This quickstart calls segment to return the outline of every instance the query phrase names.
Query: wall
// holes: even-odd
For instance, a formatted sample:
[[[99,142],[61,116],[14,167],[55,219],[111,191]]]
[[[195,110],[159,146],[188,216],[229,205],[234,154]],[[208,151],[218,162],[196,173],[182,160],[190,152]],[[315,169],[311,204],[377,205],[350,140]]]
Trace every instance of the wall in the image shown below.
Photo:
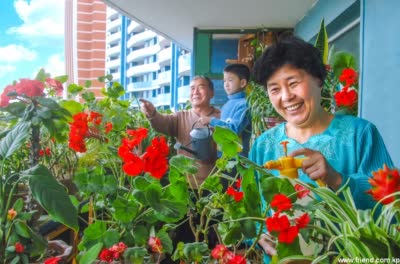
[[[397,108],[399,104],[400,96],[400,43],[399,27],[400,1],[396,0],[361,0],[361,42],[361,84],[363,91],[361,98],[360,113],[362,117],[372,122],[377,126],[381,133],[388,149],[396,166],[400,168],[400,139],[399,135],[400,125],[400,115]]]

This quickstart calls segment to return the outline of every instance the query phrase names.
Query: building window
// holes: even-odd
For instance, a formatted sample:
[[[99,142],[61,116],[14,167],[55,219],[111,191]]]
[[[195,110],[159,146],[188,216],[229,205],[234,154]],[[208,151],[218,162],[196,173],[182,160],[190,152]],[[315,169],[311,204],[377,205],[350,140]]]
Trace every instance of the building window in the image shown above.
[[[169,94],[170,92],[170,86],[165,86],[164,89],[164,94]]]
[[[157,95],[157,90],[155,89],[153,90],[152,91],[152,97],[156,97]]]

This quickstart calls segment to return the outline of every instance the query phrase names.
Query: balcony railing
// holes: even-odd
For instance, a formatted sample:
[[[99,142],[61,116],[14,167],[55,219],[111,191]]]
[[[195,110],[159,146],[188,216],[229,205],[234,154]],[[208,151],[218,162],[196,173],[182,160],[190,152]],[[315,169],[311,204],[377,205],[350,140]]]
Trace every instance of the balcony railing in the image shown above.
[[[160,35],[158,35],[158,42],[161,47],[166,47],[164,46],[170,45],[171,42],[167,39],[164,37]]]
[[[127,77],[137,76],[141,75],[145,73],[154,72],[158,71],[160,68],[158,63],[149,63],[151,64],[147,64],[131,67],[127,70]]]
[[[109,21],[107,24],[107,30],[110,31],[113,29],[115,29],[115,28],[120,26],[122,21],[121,17],[118,17],[118,18],[112,21]]]
[[[171,94],[169,93],[165,94],[160,94],[155,97],[148,97],[144,99],[151,101],[156,107],[161,106],[169,106],[171,103]]]
[[[138,61],[146,57],[157,54],[159,52],[160,48],[159,44],[155,45],[141,49],[136,50],[131,52],[127,57],[127,62]]]
[[[147,82],[139,82],[131,83],[127,85],[127,92],[132,92],[149,90],[154,89],[159,87],[157,82],[155,81],[149,81]]]
[[[171,72],[170,70],[168,71],[162,72],[158,74],[158,80],[157,78],[158,83],[160,86],[165,85],[171,83]]]
[[[127,43],[127,47],[129,48],[131,47],[143,45],[143,44],[145,41],[155,37],[156,35],[157,34],[152,31],[148,30],[145,31],[132,36],[128,41]]]
[[[120,66],[120,60],[118,59],[114,59],[116,60],[111,60],[106,62],[106,66],[108,69],[115,68]]]
[[[107,7],[107,12],[106,10],[107,14],[107,18],[109,19],[115,17],[113,16],[117,17],[115,16],[119,15],[117,11],[116,10],[109,7]]]
[[[130,33],[139,31],[143,26],[140,24],[134,21],[131,21],[129,26],[128,27],[127,32],[128,30],[128,34],[130,34]]]
[[[167,48],[162,50],[157,54],[157,61],[160,65],[160,66],[169,64],[171,60],[172,54],[172,48],[170,47]]]
[[[120,41],[121,37],[121,33],[119,31],[117,32],[116,32],[112,34],[108,35],[106,39],[108,43],[114,43],[118,41]]]
[[[190,87],[191,86],[188,85],[184,86],[178,87],[178,103],[186,103],[190,98]]]
[[[191,56],[190,52],[179,57],[178,62],[178,74],[181,75],[190,75],[191,63]]]
[[[112,73],[112,74],[113,79],[111,80],[115,81],[119,81],[120,79],[120,72],[115,72],[117,73]]]
[[[121,48],[118,44],[117,46],[111,47],[106,49],[106,56],[109,57],[109,56],[116,55],[120,53]]]

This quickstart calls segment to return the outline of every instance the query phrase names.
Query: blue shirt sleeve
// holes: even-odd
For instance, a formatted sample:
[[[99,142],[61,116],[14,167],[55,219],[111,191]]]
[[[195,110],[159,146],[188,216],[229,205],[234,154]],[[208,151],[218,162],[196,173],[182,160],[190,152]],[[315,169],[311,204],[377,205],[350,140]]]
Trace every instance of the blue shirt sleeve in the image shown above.
[[[247,116],[247,111],[248,109],[247,104],[240,104],[233,107],[225,120],[219,119],[213,117],[210,121],[210,125],[214,127],[219,126],[226,127],[232,130],[239,135],[243,132],[244,129],[248,126],[250,121]]]

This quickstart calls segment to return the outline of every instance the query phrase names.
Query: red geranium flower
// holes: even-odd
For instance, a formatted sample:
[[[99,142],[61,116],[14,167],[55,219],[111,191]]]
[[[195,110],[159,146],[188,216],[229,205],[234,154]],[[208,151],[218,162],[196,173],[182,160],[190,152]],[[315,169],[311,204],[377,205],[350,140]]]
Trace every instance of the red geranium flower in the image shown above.
[[[16,242],[14,246],[15,246],[15,252],[18,253],[23,253],[25,249],[23,245],[19,242]]]
[[[286,195],[282,194],[275,194],[271,202],[271,207],[276,208],[278,211],[279,212],[291,209],[292,208],[292,204],[291,201]]]
[[[345,68],[342,72],[342,73],[339,77],[339,81],[344,82],[347,87],[351,86],[357,83],[358,74],[357,73],[354,69],[350,68]]]
[[[103,261],[105,261],[109,263],[111,263],[113,260],[113,252],[108,249],[104,249],[100,252],[99,257],[99,259]]]
[[[382,169],[372,173],[373,177],[368,180],[372,187],[373,188],[367,191],[376,201],[381,201],[379,200],[384,199],[380,202],[383,204],[388,204],[394,201],[396,197],[392,196],[383,199],[383,198],[393,193],[400,191],[400,177],[398,169],[390,169],[384,164]]]
[[[58,264],[58,263],[61,259],[61,257],[53,257],[49,258],[44,261],[44,264]]]
[[[300,199],[301,199],[307,196],[310,192],[310,190],[306,189],[306,188],[299,184],[295,184],[295,186],[294,187],[297,193],[297,197]]]
[[[219,244],[218,245],[217,244],[213,250],[212,249],[211,256],[215,259],[221,259],[224,255],[227,250],[228,252],[228,248],[225,245]]]
[[[334,96],[336,104],[338,107],[342,106],[347,107],[351,107],[356,104],[357,100],[357,94],[356,90],[352,89],[347,88],[349,87],[345,87],[340,91],[336,92]]]
[[[310,218],[308,214],[306,213],[305,213],[297,219],[296,220],[296,224],[298,228],[298,229],[305,228],[308,224],[310,222]]]
[[[159,253],[161,253],[163,249],[161,241],[158,237],[151,237],[153,236],[149,237],[148,244],[151,248],[152,252]]]
[[[278,241],[282,243],[290,244],[295,240],[298,235],[299,231],[297,226],[289,226],[288,228],[284,229],[279,232]]]
[[[59,81],[55,79],[49,78],[47,78],[45,82],[46,82],[46,83],[49,87],[53,88],[57,96],[61,96],[62,95],[63,87],[62,83]]]
[[[243,256],[239,255],[236,255],[228,261],[228,264],[246,264],[246,260]]]
[[[267,229],[269,232],[279,232],[285,229],[289,228],[290,224],[288,217],[285,215],[280,216],[280,214],[281,213],[277,212],[271,217],[269,217],[266,219],[266,223]]]

